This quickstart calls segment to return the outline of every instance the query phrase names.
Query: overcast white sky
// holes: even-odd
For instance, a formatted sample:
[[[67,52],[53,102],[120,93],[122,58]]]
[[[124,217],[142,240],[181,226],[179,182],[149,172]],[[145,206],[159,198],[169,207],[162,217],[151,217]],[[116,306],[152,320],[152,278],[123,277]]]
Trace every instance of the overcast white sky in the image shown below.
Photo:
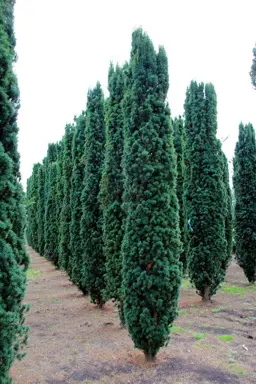
[[[256,40],[256,0],[131,0],[127,1],[117,0],[16,0],[16,30],[18,61],[16,66],[21,94],[21,108],[19,114],[19,148],[21,155],[21,170],[24,185],[31,173],[34,162],[41,162],[46,153],[48,143],[60,140],[64,132],[65,124],[73,121],[73,117],[85,109],[87,90],[99,80],[106,90],[109,61],[122,63],[129,58],[132,31],[140,25],[149,35],[156,46],[163,45],[166,49],[169,61],[170,88],[168,97],[173,117],[182,113],[186,89],[192,79],[214,83],[218,98],[218,136],[224,138],[229,135],[224,145],[224,149],[229,159],[232,158],[240,121],[252,122],[256,128],[256,93],[251,86],[249,74],[252,58],[252,49]]]

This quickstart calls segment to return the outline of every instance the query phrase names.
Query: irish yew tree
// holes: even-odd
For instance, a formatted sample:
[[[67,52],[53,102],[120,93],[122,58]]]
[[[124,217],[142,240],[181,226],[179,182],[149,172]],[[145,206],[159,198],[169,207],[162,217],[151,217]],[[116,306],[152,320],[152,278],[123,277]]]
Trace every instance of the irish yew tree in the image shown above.
[[[146,359],[150,360],[154,359],[159,349],[168,342],[170,326],[177,315],[177,305],[181,277],[179,228],[178,217],[178,202],[176,194],[176,168],[169,108],[166,103],[166,98],[169,85],[167,56],[162,47],[156,53],[150,38],[139,28],[132,34],[132,46],[130,62],[130,77],[127,81],[131,88],[126,91],[126,100],[125,105],[129,110],[124,114],[129,117],[125,130],[124,161],[125,180],[124,187],[124,206],[127,216],[125,222],[125,233],[122,247],[123,255],[123,280],[125,296],[124,307],[126,324],[136,347],[144,351]]]
[[[45,171],[44,167],[41,163],[38,169],[38,196],[37,209],[38,231],[38,251],[43,257],[44,253],[44,245],[45,247],[44,238],[44,233],[45,211]]]
[[[70,272],[71,273],[69,264],[70,252],[70,228],[71,216],[70,193],[71,187],[72,165],[72,143],[74,131],[74,125],[67,125],[65,129],[65,134],[63,138],[63,149],[62,147],[63,155],[62,159],[63,179],[63,196],[62,207],[60,217],[60,235],[59,254],[59,258],[58,263],[61,268],[67,271],[70,276]]]
[[[232,254],[232,246],[233,238],[232,234],[233,230],[232,204],[232,197],[229,179],[229,171],[228,162],[226,157],[222,150],[220,148],[220,154],[222,158],[222,173],[224,192],[225,214],[225,226],[226,248],[226,256],[224,259],[223,265],[223,269],[226,270],[231,260]]]
[[[17,116],[19,108],[19,90],[16,76],[13,70],[13,65],[16,60],[16,55],[15,48],[16,42],[14,32],[13,20],[14,20],[13,14],[15,1],[11,0],[0,1],[0,36],[1,40],[0,55],[1,64],[0,75],[0,140],[6,153],[12,161],[12,173],[10,181],[13,185],[12,196],[9,201],[9,216],[13,230],[8,232],[8,240],[17,259],[20,265],[28,265],[29,259],[24,244],[25,217],[24,196],[20,182],[20,174],[19,169],[20,165],[17,144],[18,131],[17,120]]]
[[[26,207],[27,224],[26,231],[26,238],[28,245],[32,246],[32,238],[31,227],[32,215],[30,215],[31,210],[30,209],[32,204],[34,203],[32,198],[31,195],[31,185],[32,175],[27,179],[26,192],[26,201],[25,199]]]
[[[106,116],[106,150],[101,185],[100,198],[103,211],[103,230],[104,252],[106,260],[106,273],[105,278],[106,282],[105,295],[106,299],[113,298],[116,302],[118,307],[120,320],[122,325],[125,323],[123,309],[122,271],[122,265],[121,246],[123,238],[123,214],[122,205],[123,183],[123,175],[121,163],[123,152],[123,118],[122,105],[124,89],[124,74],[122,69],[118,66],[114,69],[112,63],[109,70],[108,81],[109,97],[107,105]]]
[[[13,22],[14,0],[0,0],[0,98],[0,218],[0,382],[4,384],[10,384],[12,381],[9,375],[9,371],[14,359],[22,357],[22,349],[27,338],[27,329],[24,325],[26,308],[22,303],[26,288],[26,278],[25,271],[28,266],[29,260],[25,248],[24,241],[25,219],[24,196],[19,180],[19,156],[17,148],[17,136],[18,132],[17,117],[19,106],[19,91],[16,77],[13,69],[13,65],[16,59],[15,48],[15,40]]]
[[[26,287],[26,277],[24,268],[19,265],[19,261],[13,251],[13,243],[8,242],[9,238],[16,238],[16,233],[14,232],[10,214],[13,205],[11,200],[15,198],[15,184],[12,183],[13,177],[13,162],[6,153],[1,142],[0,144],[0,165],[1,169],[0,182],[0,210],[1,214],[0,227],[0,363],[0,382],[4,384],[11,384],[12,380],[9,376],[9,370],[15,358],[19,358],[23,357],[22,350],[27,340],[27,328],[24,324],[24,316],[27,310],[26,306],[22,304],[24,298]]]
[[[82,207],[81,200],[83,188],[84,174],[85,165],[84,160],[85,132],[86,115],[83,112],[76,120],[76,128],[73,139],[72,146],[72,162],[73,164],[71,180],[71,193],[70,197],[71,209],[70,237],[71,271],[71,279],[83,293],[87,292],[85,288],[81,283],[81,274],[83,266],[83,252],[82,243],[83,243],[80,231],[80,223],[82,215]]]
[[[239,138],[235,148],[234,167],[234,173],[233,180],[235,196],[235,221],[236,243],[236,257],[238,264],[242,267],[247,278],[250,283],[255,283],[256,279],[256,149],[255,132],[253,126],[250,124],[244,125],[241,123],[239,127]]]
[[[40,163],[35,163],[37,164],[34,164],[32,173],[31,177],[29,181],[30,204],[28,208],[29,218],[29,237],[30,243],[29,243],[37,252],[38,250],[38,241],[39,237],[38,224],[38,217],[37,213],[39,196],[38,195],[38,172],[40,167]]]
[[[83,266],[81,274],[81,289],[89,292],[92,302],[96,304],[100,307],[104,304],[103,291],[104,287],[105,261],[105,257],[103,251],[102,226],[102,221],[103,217],[98,196],[99,194],[100,183],[104,158],[105,136],[104,105],[104,96],[100,85],[98,82],[96,87],[88,92],[88,97],[86,115],[86,129],[85,152],[84,159],[85,163],[84,186],[82,194],[82,206],[81,233],[83,252]]]
[[[224,280],[227,263],[227,244],[225,226],[225,221],[227,216],[226,203],[226,192],[223,174],[223,159],[220,144],[216,137],[217,123],[216,94],[212,84],[205,84],[192,81],[188,89],[185,104],[185,130],[186,136],[185,159],[186,168],[185,181],[185,196],[186,218],[188,220],[187,233],[188,248],[187,253],[190,279],[195,286],[199,295],[207,302],[211,296],[215,294],[220,283]]]
[[[1,262],[0,273],[0,346],[0,357],[1,361],[0,370],[0,382],[3,384],[11,384],[12,382],[9,376],[9,371],[15,358],[20,359],[24,356],[23,349],[24,346],[27,342],[28,327],[24,325],[25,317],[28,307],[22,303],[25,295],[26,285],[26,276],[24,272],[17,263],[16,258],[11,246],[1,237],[0,240],[0,258]],[[0,154],[0,161],[2,160]]]
[[[45,165],[46,169],[45,188],[45,224],[44,228],[45,238],[45,243],[44,254],[46,258],[52,261],[56,264],[58,264],[58,219],[56,205],[57,183],[57,158],[58,144],[49,144],[48,149],[47,156],[47,160]]]
[[[57,186],[55,200],[56,209],[56,213],[58,224],[57,233],[58,253],[58,257],[59,259],[60,250],[60,244],[62,235],[61,228],[62,230],[61,218],[61,214],[63,206],[64,194],[64,188],[63,167],[63,159],[64,153],[63,149],[64,145],[63,146],[64,137],[58,142],[57,147],[56,161],[57,163]]]
[[[173,128],[174,146],[177,158],[177,195],[179,203],[179,224],[181,236],[182,246],[182,251],[180,256],[180,260],[183,266],[183,274],[186,274],[187,270],[186,248],[184,231],[185,231],[184,227],[185,223],[184,212],[183,196],[184,190],[184,176],[185,172],[184,159],[185,137],[184,128],[184,121],[181,116],[173,120]]]

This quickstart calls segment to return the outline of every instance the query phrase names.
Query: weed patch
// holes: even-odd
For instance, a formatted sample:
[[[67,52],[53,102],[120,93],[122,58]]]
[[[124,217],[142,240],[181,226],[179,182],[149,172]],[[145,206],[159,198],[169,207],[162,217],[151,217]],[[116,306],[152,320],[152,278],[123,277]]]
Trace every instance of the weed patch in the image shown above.
[[[193,334],[193,337],[197,340],[201,340],[205,338],[206,334],[204,333],[197,333]]]
[[[240,298],[244,298],[244,295],[247,293],[256,292],[256,286],[254,285],[250,285],[246,287],[242,287],[228,284],[229,283],[223,283],[223,284],[220,290],[221,293],[225,293],[229,295],[236,295],[240,297]]]
[[[216,308],[214,308],[212,309],[212,313],[217,313],[221,312],[222,308],[220,307]]]
[[[180,309],[179,311],[179,315],[183,315],[187,313],[186,309]]]
[[[193,287],[189,279],[182,279],[182,283],[181,288],[184,289],[192,289]]]
[[[172,326],[171,329],[170,327],[171,333],[180,334],[188,332],[186,330],[186,329],[179,326]]]
[[[220,335],[219,338],[219,340],[224,341],[232,341],[233,339],[233,335]]]
[[[246,374],[246,370],[245,369],[241,367],[241,365],[234,361],[229,361],[229,363],[227,369],[228,369],[230,373],[232,373],[236,375],[240,375],[242,376]]]
[[[27,279],[30,280],[34,280],[38,278],[38,276],[39,278],[41,273],[40,270],[37,270],[29,268],[26,273]]]

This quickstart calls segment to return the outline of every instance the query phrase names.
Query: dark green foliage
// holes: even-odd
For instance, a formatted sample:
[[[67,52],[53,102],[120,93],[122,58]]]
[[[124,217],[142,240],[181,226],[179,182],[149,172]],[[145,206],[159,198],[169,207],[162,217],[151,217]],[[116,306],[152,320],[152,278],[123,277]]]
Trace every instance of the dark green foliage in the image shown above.
[[[5,152],[3,145],[0,142],[0,167],[1,171],[0,180],[0,210],[1,214],[0,219],[0,239],[6,240],[10,240],[11,243],[14,242],[17,237],[13,229],[11,218],[11,209],[13,205],[15,191],[15,187],[10,180],[13,180],[12,176],[13,172],[13,163],[9,156]]]
[[[99,82],[95,89],[88,91],[88,98],[86,116],[86,122],[85,163],[84,188],[82,194],[83,215],[81,221],[81,235],[83,242],[82,246],[84,252],[83,256],[84,262],[80,284],[83,290],[88,290],[92,301],[100,307],[104,304],[102,291],[104,287],[105,259],[103,252],[102,229],[102,213],[98,197],[101,176],[104,157],[105,133],[104,110],[104,99],[102,90]]]
[[[129,118],[125,125],[124,166],[125,170],[124,199],[124,208],[127,214],[125,226],[125,232],[122,249],[124,261],[123,271],[125,296],[125,316],[127,327],[136,347],[143,350],[147,359],[154,359],[159,349],[169,341],[169,328],[176,316],[181,276],[181,266],[179,262],[180,250],[178,219],[178,203],[176,193],[176,166],[174,150],[171,136],[172,132],[169,109],[165,102],[169,84],[167,57],[162,47],[157,54],[148,36],[140,29],[133,32],[130,66],[131,72],[127,71],[128,78],[126,84],[131,86],[126,90],[125,103],[125,116]]]
[[[235,226],[235,198],[234,187],[231,191],[231,202],[232,220],[232,253],[235,254],[236,254],[236,243]]]
[[[0,373],[0,380],[1,384],[11,384],[12,382],[9,376],[9,370],[15,358],[21,359],[25,355],[21,352],[27,341],[28,327],[24,325],[25,315],[27,311],[28,307],[21,304],[25,294],[26,284],[26,277],[24,272],[17,263],[16,258],[9,244],[8,245],[1,236],[0,243],[0,318]]]
[[[256,279],[256,149],[255,132],[253,126],[250,124],[244,125],[241,123],[239,127],[239,138],[236,145],[234,163],[234,173],[233,180],[235,195],[235,218],[236,240],[236,257],[239,265],[242,267],[247,278],[250,283],[255,283]]]
[[[58,223],[58,235],[57,239],[58,245],[58,256],[60,253],[60,246],[59,246],[61,241],[62,235],[61,229],[62,229],[61,219],[61,215],[63,204],[64,197],[63,170],[63,157],[64,153],[63,148],[63,144],[64,136],[61,141],[57,144],[57,190],[55,198],[56,210],[57,219]]]
[[[183,249],[180,256],[180,260],[183,266],[183,274],[186,274],[187,270],[186,249],[184,230],[185,221],[184,214],[183,194],[184,190],[184,177],[185,173],[184,158],[185,135],[184,128],[184,121],[180,115],[179,118],[175,118],[173,122],[174,141],[173,141],[176,154],[177,158],[177,195],[179,203],[179,224],[181,236],[181,240],[183,245]]]
[[[31,210],[31,205],[35,204],[34,199],[32,196],[31,189],[31,187],[32,175],[27,179],[26,198],[27,223],[26,234],[27,243],[31,246],[32,246],[32,235],[31,228],[33,217],[32,219]]]
[[[28,266],[29,261],[24,244],[25,216],[24,195],[19,180],[19,155],[17,149],[17,115],[19,107],[19,91],[16,77],[13,70],[13,64],[16,59],[15,48],[15,39],[13,25],[13,14],[14,0],[0,0],[0,117],[0,240],[0,384],[10,384],[12,381],[9,375],[9,371],[14,359],[23,357],[22,350],[27,339],[27,328],[24,324],[27,307],[22,304],[26,288],[26,277],[25,272]]]
[[[44,233],[45,211],[45,170],[41,163],[38,169],[38,193],[37,210],[38,232],[38,251],[40,255],[44,255],[44,245],[45,247],[44,238]]]
[[[19,176],[19,155],[17,149],[17,138],[18,128],[16,123],[19,106],[19,92],[16,75],[13,70],[13,64],[17,58],[14,50],[15,46],[15,38],[13,28],[13,12],[14,0],[1,0],[0,3],[0,60],[1,64],[0,69],[0,127],[1,125],[0,134],[0,142],[3,144],[5,151],[13,161],[13,168],[15,176]]]
[[[57,161],[59,150],[59,145],[55,143],[51,143],[48,145],[47,156],[45,160],[45,165],[47,169],[47,165],[53,162]]]
[[[225,196],[224,200],[225,204],[225,234],[227,243],[226,244],[227,248],[226,249],[226,258],[224,259],[223,268],[224,269],[226,270],[231,260],[233,241],[233,228],[232,205],[232,198],[230,186],[229,181],[229,171],[228,162],[226,157],[220,148],[220,153],[222,157],[222,166],[223,184]]]
[[[24,201],[25,201],[25,196],[21,184],[13,177],[14,192],[12,201],[10,201],[10,218],[12,223],[13,233],[15,233],[15,237],[7,239],[9,244],[10,244],[19,264],[27,269],[29,264],[29,257],[26,251],[25,246],[25,237],[24,237],[26,222],[25,218],[26,216]]]
[[[123,183],[123,174],[121,164],[123,152],[123,121],[122,104],[124,89],[124,74],[122,69],[118,65],[115,70],[111,63],[108,79],[110,96],[108,100],[106,116],[107,127],[106,136],[106,150],[101,185],[100,198],[103,211],[103,229],[104,253],[106,260],[106,273],[105,277],[106,283],[105,296],[106,300],[112,298],[117,302],[121,324],[124,324],[122,278],[122,267],[121,246],[123,238],[123,214],[122,205]]]
[[[250,74],[252,84],[255,90],[256,88],[256,45],[253,49],[253,58]]]
[[[55,191],[52,197],[52,193],[50,175],[51,164],[54,162],[57,162],[58,148],[58,144],[51,143],[48,145],[47,156],[43,161],[43,165],[45,170],[44,195],[44,206],[45,206],[44,210],[45,214],[44,221],[44,256],[48,257],[45,252],[46,252],[46,245],[49,246],[49,227],[51,219],[51,209],[55,210],[54,211],[54,215],[56,215],[56,208],[55,203],[56,205],[56,201]],[[55,243],[58,248],[58,242],[55,238]],[[52,208],[48,209],[48,203]],[[55,254],[55,258],[57,261],[57,257]]]
[[[186,218],[192,227],[187,229],[189,275],[197,290],[204,300],[209,300],[216,291],[220,283],[224,280],[227,263],[227,243],[225,229],[225,222],[227,214],[226,207],[226,191],[223,180],[223,158],[219,142],[216,137],[217,123],[216,96],[213,84],[198,84],[193,80],[187,91],[185,106],[185,125],[186,137],[185,160],[186,169],[185,184],[185,194]]]
[[[67,271],[70,276],[71,272],[69,264],[70,252],[70,227],[71,217],[70,194],[71,185],[72,167],[72,143],[74,131],[74,126],[68,124],[65,129],[65,134],[63,138],[63,149],[62,147],[63,155],[62,159],[63,175],[63,196],[62,207],[60,217],[60,230],[59,257],[58,264],[62,269]]]
[[[45,215],[45,245],[44,254],[47,259],[51,260],[54,264],[58,264],[58,219],[56,205],[57,183],[57,165],[56,161],[48,164],[47,167],[47,188],[46,186],[47,193]]]
[[[25,250],[24,245],[25,214],[24,205],[24,195],[19,180],[19,155],[17,149],[17,135],[18,131],[17,122],[17,117],[19,106],[19,92],[16,75],[13,70],[13,64],[16,60],[15,47],[15,39],[13,27],[13,13],[14,1],[8,0],[6,1],[0,0],[0,63],[1,61],[0,70],[0,142],[3,146],[6,153],[12,161],[12,173],[8,181],[13,185],[12,196],[9,200],[8,205],[9,210],[8,215],[11,222],[12,230],[8,234],[7,242],[10,244],[19,264],[28,266],[29,261],[28,256]]]
[[[29,222],[28,235],[29,245],[31,245],[37,252],[38,250],[38,241],[39,237],[38,226],[38,218],[37,214],[38,210],[38,173],[40,166],[39,162],[33,166],[33,168],[32,175],[29,181],[29,187],[28,185],[29,195],[29,199],[31,200],[31,204],[28,208]]]
[[[83,189],[84,171],[85,168],[84,157],[85,127],[86,117],[84,112],[76,120],[76,128],[73,139],[72,148],[72,161],[73,165],[71,183],[71,190],[70,194],[71,210],[70,237],[70,248],[71,262],[70,266],[71,272],[71,280],[85,293],[87,292],[85,287],[81,284],[81,274],[83,263],[83,255],[82,240],[80,230],[80,223],[82,215],[82,209],[81,198]]]

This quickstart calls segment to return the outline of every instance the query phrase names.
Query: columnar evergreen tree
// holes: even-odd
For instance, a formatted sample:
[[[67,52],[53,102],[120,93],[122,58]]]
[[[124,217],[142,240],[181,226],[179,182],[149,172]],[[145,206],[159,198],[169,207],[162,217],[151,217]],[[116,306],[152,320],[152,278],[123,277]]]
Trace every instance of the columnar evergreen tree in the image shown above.
[[[220,147],[220,153],[222,157],[222,173],[224,190],[225,196],[224,200],[225,204],[225,226],[226,248],[226,257],[224,260],[223,265],[223,269],[226,270],[231,260],[232,254],[232,248],[233,238],[232,234],[233,230],[232,204],[232,197],[230,185],[229,180],[229,171],[228,162],[226,157]]]
[[[72,142],[74,131],[74,126],[68,124],[65,129],[65,134],[63,140],[63,160],[62,158],[63,166],[63,199],[61,212],[60,217],[60,232],[59,255],[59,266],[63,269],[67,271],[70,276],[71,272],[69,264],[70,252],[70,227],[71,217],[70,194],[71,185],[72,167]]]
[[[26,286],[26,276],[24,272],[24,268],[20,267],[19,263],[8,240],[10,237],[15,238],[16,234],[13,232],[13,228],[9,213],[15,193],[15,186],[11,182],[13,174],[13,161],[6,153],[1,142],[0,144],[0,166],[1,170],[0,181],[0,210],[1,214],[0,221],[0,363],[0,382],[4,384],[10,384],[12,381],[9,376],[9,370],[15,358],[20,359],[23,355],[22,350],[27,340],[27,334],[28,330],[24,323],[25,319],[24,316],[27,310],[26,306],[22,304],[24,298]]]
[[[85,130],[86,116],[83,112],[76,120],[76,128],[73,139],[72,146],[72,161],[73,165],[71,181],[71,192],[70,196],[71,206],[70,240],[71,269],[71,279],[83,293],[87,293],[86,289],[81,282],[81,274],[83,263],[83,255],[82,240],[80,230],[80,223],[82,215],[82,210],[81,199],[83,188],[84,173],[85,165],[84,160]]]
[[[37,214],[38,202],[38,171],[40,167],[40,163],[35,163],[37,164],[34,164],[31,178],[30,183],[30,194],[31,204],[29,208],[30,216],[30,234],[31,244],[30,244],[37,252],[38,250],[38,240],[39,236],[38,229],[38,218]]]
[[[32,175],[27,179],[26,194],[26,201],[25,199],[26,205],[27,221],[26,234],[26,238],[28,245],[32,246],[32,234],[31,227],[33,219],[32,217],[31,210],[31,205],[34,204],[34,203],[31,192],[31,187]]]
[[[27,307],[22,304],[26,287],[26,278],[25,271],[28,266],[29,261],[24,244],[25,214],[23,191],[19,182],[19,155],[17,149],[17,115],[19,107],[19,91],[16,77],[13,70],[13,64],[16,60],[15,47],[15,40],[13,24],[13,16],[14,0],[0,0],[0,84],[0,208],[0,382],[4,384],[10,384],[9,370],[15,358],[22,357],[21,350],[27,338],[27,329],[24,325],[24,315]]]
[[[10,245],[1,236],[0,241],[0,253],[1,257],[0,280],[0,355],[1,362],[0,369],[0,382],[3,384],[11,384],[12,382],[9,376],[9,371],[15,358],[20,359],[25,355],[22,351],[27,341],[28,326],[24,326],[25,316],[27,310],[27,306],[21,304],[24,298],[26,286],[26,276],[24,272],[17,263],[16,257]],[[2,159],[0,154],[1,161]]]
[[[45,245],[44,254],[46,258],[52,261],[56,264],[58,263],[58,220],[56,205],[57,183],[57,156],[58,144],[50,144],[48,148],[47,160],[46,165],[46,170],[45,195],[46,200],[45,215],[45,225],[44,229],[45,233]]]
[[[55,198],[56,210],[57,219],[58,223],[58,230],[57,228],[58,234],[57,238],[58,246],[58,260],[59,262],[60,248],[60,244],[62,235],[61,228],[62,230],[61,218],[61,214],[63,205],[64,195],[64,187],[63,172],[63,168],[64,144],[63,146],[64,136],[60,142],[58,142],[57,149],[56,162],[57,160],[57,190]]]
[[[108,78],[108,86],[110,94],[108,101],[106,115],[107,128],[106,135],[106,150],[101,185],[100,198],[103,211],[103,229],[104,253],[106,260],[106,273],[105,277],[106,283],[105,296],[106,300],[112,298],[117,302],[121,323],[123,326],[125,322],[123,310],[122,269],[122,265],[121,246],[123,238],[123,214],[122,205],[123,183],[123,174],[121,164],[123,153],[123,118],[122,105],[124,89],[124,74],[122,69],[118,65],[115,70],[111,63]]]
[[[130,63],[131,73],[131,87],[125,97],[131,100],[126,100],[125,105],[131,113],[124,112],[130,117],[125,129],[124,164],[125,172],[124,195],[124,208],[127,214],[125,222],[125,232],[122,249],[123,253],[123,267],[125,298],[125,316],[127,327],[136,347],[142,350],[148,360],[154,359],[159,349],[169,341],[169,328],[176,316],[181,276],[181,266],[179,262],[180,248],[178,217],[178,203],[176,193],[176,166],[169,109],[166,103],[166,99],[169,83],[167,58],[163,47],[156,53],[150,38],[139,28],[132,34],[132,47]]]
[[[32,173],[30,177],[30,178],[27,179],[26,196],[26,201],[25,199],[26,206],[27,220],[26,237],[28,245],[32,246],[32,230],[31,230],[33,219],[31,206],[35,203],[34,201],[34,197],[32,194]]]
[[[103,294],[105,267],[105,258],[103,252],[102,229],[102,213],[98,197],[104,157],[105,135],[104,108],[104,99],[102,89],[98,82],[96,87],[88,92],[88,98],[86,116],[86,130],[85,153],[85,164],[84,187],[82,194],[82,198],[83,212],[81,222],[81,235],[83,242],[82,246],[84,251],[83,258],[84,262],[80,284],[83,290],[88,290],[92,301],[100,307],[104,304]]]
[[[20,265],[28,265],[29,259],[24,246],[25,215],[24,202],[24,195],[19,181],[20,177],[19,168],[19,156],[17,148],[17,136],[18,132],[17,121],[17,116],[19,108],[19,90],[16,76],[13,70],[13,64],[16,60],[15,45],[15,39],[13,25],[13,16],[14,0],[1,1],[0,2],[0,37],[1,41],[0,54],[1,63],[0,78],[0,87],[1,91],[0,98],[0,140],[6,152],[13,162],[12,167],[13,170],[10,181],[13,185],[13,195],[9,202],[9,216],[13,231],[8,232],[8,240]]]
[[[235,195],[235,218],[236,240],[236,257],[239,265],[242,267],[247,278],[250,283],[255,283],[256,279],[256,149],[255,132],[253,126],[250,124],[244,125],[241,123],[239,127],[239,138],[236,145],[234,163],[234,173],[233,180]]]
[[[38,232],[38,251],[40,255],[44,255],[44,245],[45,247],[44,238],[44,233],[45,211],[45,171],[44,167],[41,163],[38,169],[38,195],[37,210]]]
[[[16,55],[14,50],[15,44],[15,39],[13,31],[13,9],[14,1],[10,0],[5,1],[1,0],[0,4],[1,8],[0,20],[1,26],[0,34],[1,38],[1,50],[0,54],[1,58],[1,74],[0,78],[1,94],[0,112],[1,120],[0,141],[3,145],[6,152],[13,161],[13,171],[17,177],[19,174],[19,155],[17,149],[17,135],[18,131],[17,122],[17,116],[19,108],[19,91],[16,77],[13,71],[13,64],[16,60]]]
[[[184,158],[185,135],[184,128],[184,122],[181,116],[174,119],[173,123],[174,139],[174,146],[177,158],[177,195],[179,203],[179,224],[181,236],[182,246],[183,247],[182,252],[180,256],[180,260],[183,266],[183,274],[185,274],[187,270],[186,249],[184,230],[185,221],[184,218],[183,194],[184,190],[184,177],[185,173]]]
[[[256,45],[253,49],[253,58],[251,68],[250,75],[252,84],[255,90],[256,88]]]
[[[46,247],[46,243],[48,242],[47,236],[49,235],[48,226],[48,221],[50,218],[49,212],[48,210],[48,214],[46,214],[50,189],[50,179],[49,181],[50,175],[50,167],[52,163],[57,161],[57,145],[53,143],[49,143],[51,144],[48,144],[47,154],[44,160],[43,161],[45,172],[45,181],[44,185],[45,185],[44,191],[45,207],[44,230],[44,242],[45,246],[44,251],[44,256],[46,256],[45,251]]]
[[[217,125],[216,96],[213,84],[198,84],[193,80],[187,91],[185,106],[185,123],[186,137],[185,160],[186,167],[185,186],[185,195],[186,217],[188,224],[187,231],[189,272],[190,278],[203,300],[207,301],[215,294],[218,287],[225,277],[227,252],[227,243],[225,229],[226,210],[225,189],[223,181],[222,164],[223,159],[219,142],[216,137]]]
[[[49,190],[46,205],[45,219],[46,223],[46,227],[45,234],[46,232],[45,243],[45,257],[50,260],[57,265],[58,263],[58,244],[56,240],[58,237],[58,219],[56,209],[56,204],[57,182],[57,164],[58,163],[54,162],[49,164],[48,170],[49,174],[48,179]]]

